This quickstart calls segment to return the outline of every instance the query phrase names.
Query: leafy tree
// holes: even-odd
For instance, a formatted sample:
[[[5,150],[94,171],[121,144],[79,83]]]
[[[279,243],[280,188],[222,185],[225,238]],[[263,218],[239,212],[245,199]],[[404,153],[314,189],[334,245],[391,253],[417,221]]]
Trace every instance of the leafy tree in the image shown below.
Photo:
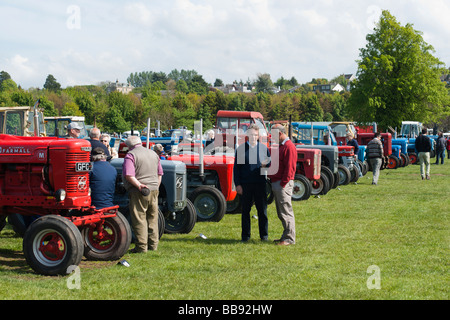
[[[181,79],[177,82],[176,86],[176,90],[181,93],[188,93],[189,89],[187,84],[185,80]]]
[[[422,33],[413,29],[413,25],[409,24],[401,26],[394,16],[385,10],[373,32],[366,37],[367,43],[366,47],[360,49],[360,59],[358,63],[357,80],[353,82],[347,110],[354,120],[365,123],[375,121],[382,127],[399,127],[402,120],[412,120],[426,122],[442,115],[444,101],[447,95],[444,85],[440,80],[442,62],[432,55],[434,48],[422,39]]]
[[[257,79],[255,82],[256,91],[259,92],[265,92],[270,93],[273,86],[273,83],[271,79],[269,74],[265,73],[266,74],[259,74],[257,75]]]
[[[48,90],[51,91],[56,92],[60,90],[61,89],[61,85],[57,82],[55,77],[53,75],[49,74],[46,79],[45,83],[43,87]]]
[[[12,92],[17,90],[18,88],[16,83],[11,79],[4,79],[0,84],[0,92]]]
[[[317,95],[315,94],[311,94],[311,93],[307,95],[305,103],[305,111],[303,121],[312,122],[316,122],[323,121],[323,110],[319,103],[319,100]]]
[[[214,83],[214,87],[219,87],[224,86],[224,84],[222,80],[217,78],[216,79]]]
[[[60,115],[63,116],[84,116],[84,115],[81,111],[76,103],[72,102],[67,102],[61,110]]]
[[[0,86],[1,84],[4,80],[12,79],[11,78],[11,77],[8,72],[4,71],[1,71],[0,74]]]

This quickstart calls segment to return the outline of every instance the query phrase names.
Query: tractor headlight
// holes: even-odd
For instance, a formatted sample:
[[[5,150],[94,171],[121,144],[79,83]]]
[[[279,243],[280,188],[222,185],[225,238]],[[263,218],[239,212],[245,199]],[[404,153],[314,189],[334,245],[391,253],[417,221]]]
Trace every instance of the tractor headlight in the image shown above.
[[[66,191],[64,189],[60,189],[55,192],[55,196],[58,202],[59,201],[64,201],[66,197]]]

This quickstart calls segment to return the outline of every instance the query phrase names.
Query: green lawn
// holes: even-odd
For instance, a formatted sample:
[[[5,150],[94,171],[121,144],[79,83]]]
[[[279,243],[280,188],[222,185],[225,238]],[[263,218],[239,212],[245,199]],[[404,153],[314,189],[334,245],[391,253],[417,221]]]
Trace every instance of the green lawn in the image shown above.
[[[450,165],[448,159],[444,166],[431,166],[431,181],[421,181],[418,166],[382,171],[378,186],[371,186],[371,171],[356,184],[339,187],[325,196],[294,203],[296,219],[297,245],[288,247],[280,247],[270,242],[259,242],[257,219],[252,219],[252,239],[249,243],[240,243],[240,215],[227,215],[218,223],[198,223],[189,235],[164,235],[157,252],[142,254],[127,254],[123,257],[132,265],[128,268],[113,262],[82,262],[80,266],[80,289],[69,289],[67,285],[69,277],[48,277],[37,275],[27,266],[22,253],[22,241],[8,227],[0,233],[0,299],[198,299],[202,300],[229,299],[290,299],[294,300],[315,299],[449,299],[449,225]],[[272,241],[281,235],[282,229],[273,204],[269,208],[269,236]],[[369,289],[367,284],[374,284],[370,277],[375,277],[373,271],[367,272],[370,266],[378,267],[380,289]],[[206,240],[197,236],[201,233],[207,236]]]

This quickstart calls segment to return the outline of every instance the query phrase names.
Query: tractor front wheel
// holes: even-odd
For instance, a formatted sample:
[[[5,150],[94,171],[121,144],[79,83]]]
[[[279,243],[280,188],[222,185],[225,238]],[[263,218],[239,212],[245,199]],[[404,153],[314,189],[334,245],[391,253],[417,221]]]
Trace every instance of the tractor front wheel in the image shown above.
[[[218,222],[224,217],[226,210],[227,205],[226,200],[224,196],[221,191],[213,187],[205,186],[200,186],[195,189],[191,194],[189,198],[194,205],[197,215],[197,221],[211,221]]]
[[[83,242],[80,231],[72,222],[67,219],[60,216],[52,215],[47,215],[39,218],[32,223],[25,233],[23,241],[23,251],[27,262],[34,271],[40,274],[47,275],[66,275],[69,267],[74,265],[77,266],[81,261],[84,249]]]
[[[388,159],[387,168],[390,169],[397,169],[399,167],[400,161],[398,157],[394,155],[390,155]]]
[[[311,196],[312,188],[311,182],[304,176],[300,174],[296,174],[294,179],[294,183],[292,195],[292,200],[296,201],[307,200]]]
[[[187,198],[186,206],[182,211],[174,212],[175,213],[170,212],[166,213],[165,220],[165,225],[164,232],[168,234],[172,234],[181,233],[187,234],[191,232],[194,227],[197,220],[197,216],[195,208],[191,201]]]
[[[85,226],[81,231],[82,237],[84,241],[84,256],[89,260],[101,260],[105,261],[110,260],[116,260],[123,256],[127,251],[131,243],[131,228],[126,218],[118,211],[115,217],[107,218],[102,222]]]
[[[346,185],[350,183],[351,175],[350,171],[348,168],[341,164],[339,164],[338,167],[339,181],[338,185]]]
[[[330,183],[328,178],[322,171],[318,180],[311,181],[312,187],[311,195],[326,195],[330,189]]]
[[[413,152],[414,153],[410,153],[408,154],[409,158],[409,163],[412,164],[416,164],[418,162],[418,158],[417,154]]]

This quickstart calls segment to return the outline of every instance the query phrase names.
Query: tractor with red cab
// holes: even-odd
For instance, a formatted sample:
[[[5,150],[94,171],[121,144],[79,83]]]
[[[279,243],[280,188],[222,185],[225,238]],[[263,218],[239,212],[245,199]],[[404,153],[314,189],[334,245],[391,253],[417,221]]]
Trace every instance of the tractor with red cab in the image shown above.
[[[90,142],[83,139],[63,139],[55,137],[24,137],[0,134],[0,219],[13,214],[36,218],[25,231],[23,242],[23,250],[27,262],[35,272],[46,275],[67,275],[68,268],[79,264],[83,256],[92,260],[117,260],[128,250],[131,240],[131,230],[128,222],[118,210],[118,206],[100,209],[95,208],[91,203],[89,180],[89,174],[92,164],[89,159],[91,148]]]

